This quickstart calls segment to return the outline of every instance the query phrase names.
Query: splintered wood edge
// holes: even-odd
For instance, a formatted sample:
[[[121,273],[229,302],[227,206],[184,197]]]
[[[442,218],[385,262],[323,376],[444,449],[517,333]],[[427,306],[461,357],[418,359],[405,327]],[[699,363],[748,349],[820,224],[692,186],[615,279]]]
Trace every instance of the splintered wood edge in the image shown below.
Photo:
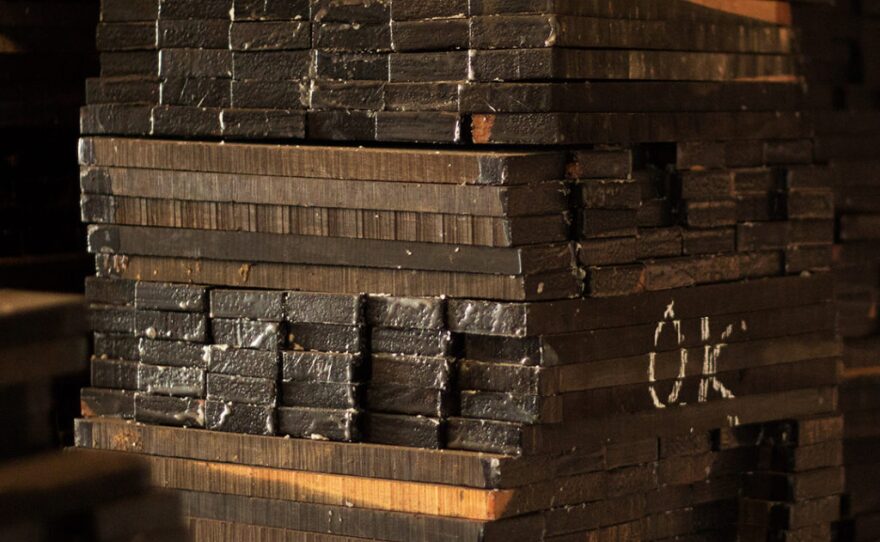
[[[495,121],[495,115],[489,114],[474,114],[471,118],[471,133],[474,144],[486,144],[492,142],[492,133]]]

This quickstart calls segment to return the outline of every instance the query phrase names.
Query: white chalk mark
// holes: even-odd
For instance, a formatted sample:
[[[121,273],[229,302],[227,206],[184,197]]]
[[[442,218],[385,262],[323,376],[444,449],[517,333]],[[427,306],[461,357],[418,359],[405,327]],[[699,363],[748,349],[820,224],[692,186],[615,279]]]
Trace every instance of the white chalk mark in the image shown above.
[[[682,321],[675,318],[674,300],[667,305],[662,320],[658,321],[654,331],[654,351],[648,354],[649,359],[648,370],[649,392],[655,408],[665,408],[671,404],[685,405],[680,400],[683,381],[687,376],[689,350],[685,345],[685,337],[682,331]],[[725,399],[735,398],[734,393],[718,379],[718,361],[726,345],[725,341],[734,334],[734,325],[728,325],[721,334],[719,343],[712,344],[711,322],[709,317],[700,317],[700,337],[703,349],[703,356],[698,394],[698,402],[702,403],[708,401],[710,392],[715,392]],[[662,333],[668,322],[672,322],[676,335],[676,344],[679,349],[679,369],[671,390],[665,402],[661,400],[656,388],[657,354]],[[743,331],[747,330],[747,323],[743,319],[739,326]]]
[[[673,318],[674,318],[675,315],[674,310],[674,300],[670,302],[665,311],[663,317],[668,319]]]

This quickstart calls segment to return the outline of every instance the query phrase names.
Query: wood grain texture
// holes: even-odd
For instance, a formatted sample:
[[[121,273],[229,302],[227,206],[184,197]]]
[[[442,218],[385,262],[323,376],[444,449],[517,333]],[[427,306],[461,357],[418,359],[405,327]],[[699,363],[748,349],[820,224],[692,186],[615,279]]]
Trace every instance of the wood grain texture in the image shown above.
[[[599,0],[519,0],[512,2],[505,0],[479,0],[470,5],[470,14],[521,13],[554,13],[640,20],[664,20],[748,22],[759,24],[775,24],[784,25],[791,24],[791,12],[788,2],[772,0],[621,0],[611,3]]]
[[[554,450],[561,451],[570,449],[596,438],[606,438],[612,441],[637,436],[681,434],[690,430],[706,430],[734,425],[762,423],[780,419],[797,418],[835,412],[837,405],[837,388],[818,388],[756,395],[681,407],[658,409],[646,413],[620,415],[587,421],[581,420],[576,425],[566,424],[545,427],[525,428],[523,436],[523,450],[525,454],[544,453]]]
[[[477,246],[503,247],[563,241],[569,237],[567,218],[560,213],[512,218],[365,209],[345,209],[328,207],[294,206],[229,202],[224,203],[82,194],[81,199],[83,221],[93,223],[264,233],[435,243]]]
[[[792,21],[791,3],[782,1],[752,0],[686,0],[692,4],[742,17],[779,25],[790,25]]]
[[[184,515],[193,518],[224,521],[337,536],[351,536],[361,540],[367,539],[406,542],[417,540],[428,542],[439,542],[451,539],[472,542],[486,542],[492,540],[509,540],[511,536],[540,538],[543,518],[533,516],[490,522],[475,521],[391,512],[350,507],[339,507],[260,498],[178,491],[182,501]]]
[[[218,462],[234,462],[244,465],[337,474],[456,485],[478,488],[492,488],[498,485],[505,467],[512,464],[513,458],[492,454],[477,454],[444,450],[440,451],[368,444],[347,444],[312,440],[275,438],[134,424],[106,418],[77,419],[77,447],[103,450],[133,452],[150,455],[204,460]]]
[[[207,519],[195,517],[189,517],[186,522],[193,540],[197,542],[345,542],[362,542],[366,539],[311,532],[305,532],[241,523]]]
[[[396,270],[245,262],[233,262],[119,255],[96,255],[96,261],[99,275],[130,279],[173,282],[236,287],[301,290],[314,292],[357,293],[368,292],[402,296],[425,297],[439,296],[516,301],[569,298],[579,296],[583,285],[571,271],[527,276],[487,275],[483,274]]]
[[[750,112],[730,113],[719,112],[701,113],[621,113],[531,114],[487,114],[473,115],[471,122],[474,142],[481,144],[533,144],[539,141],[543,144],[578,144],[656,142],[667,142],[695,140],[739,140],[745,132],[756,138],[785,139],[807,137],[811,135],[810,124],[804,121],[805,115],[799,112],[775,113]]]
[[[531,15],[501,16],[474,17],[470,19],[470,49],[538,48],[548,47],[646,49],[718,52],[790,53],[793,43],[791,29],[782,26],[691,22],[683,21],[647,21],[550,15]]]
[[[831,277],[826,274],[817,274],[810,277],[788,277],[695,287],[669,292],[651,292],[625,298],[582,299],[543,303],[503,303],[492,301],[451,300],[449,304],[450,326],[453,331],[470,334],[521,337],[655,323],[673,301],[677,318],[688,319],[781,308],[830,301],[832,294]]]
[[[480,520],[494,520],[509,514],[508,506],[515,494],[513,490],[483,490],[436,484],[384,480],[380,479],[315,473],[304,471],[282,470],[231,464],[150,456],[145,459],[150,468],[150,479],[153,484],[165,488],[271,498],[325,504]],[[112,452],[94,452],[114,457],[120,455]]]
[[[91,225],[88,231],[88,250],[95,254],[122,254],[203,259],[341,266],[496,274],[503,275],[528,275],[574,268],[572,248],[568,243],[536,245],[518,248],[467,247],[442,244],[414,243],[253,233],[104,225]]]
[[[89,165],[194,171],[312,178],[452,184],[519,184],[563,178],[564,154],[556,152],[497,152],[428,150],[389,148],[260,145],[231,143],[190,142],[109,138],[83,138],[80,143],[80,165]]]
[[[608,80],[722,81],[758,80],[764,77],[795,82],[797,74],[793,57],[786,55],[752,55],[729,53],[630,50],[595,50],[554,48],[513,50],[471,51],[469,79],[486,82],[495,80],[510,81],[547,79],[560,80],[585,80],[589,79]]]
[[[599,113],[622,112],[631,113],[739,111],[781,111],[800,110],[807,106],[808,97],[800,87],[786,83],[726,82],[650,82],[591,81],[585,82],[551,83],[544,82],[490,83],[469,82],[458,87],[459,111],[473,113],[526,113],[578,111]]]
[[[310,206],[356,209],[369,209],[504,217],[553,213],[561,213],[565,208],[565,192],[562,182],[547,182],[511,187],[420,183],[418,175],[410,182],[389,182],[253,175],[246,174],[193,172],[181,163],[174,169],[108,168],[82,168],[81,183],[84,193],[197,201]]]

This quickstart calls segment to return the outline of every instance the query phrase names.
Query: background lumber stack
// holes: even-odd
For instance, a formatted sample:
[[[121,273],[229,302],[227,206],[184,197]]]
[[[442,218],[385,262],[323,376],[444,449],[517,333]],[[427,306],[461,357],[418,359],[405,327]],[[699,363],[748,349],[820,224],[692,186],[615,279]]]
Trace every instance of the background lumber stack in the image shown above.
[[[833,306],[834,164],[826,161],[816,110],[832,102],[832,88],[806,86],[789,3],[770,1],[504,1],[315,0],[310,2],[105,0],[98,35],[103,75],[89,81],[80,148],[82,212],[98,274],[87,283],[95,350],[92,386],[83,391],[77,446],[140,455],[151,464],[151,482],[180,496],[197,540],[733,540],[833,540],[844,489],[842,418],[836,414],[841,351]]]
[[[9,432],[8,438],[3,439],[0,456],[4,459],[47,450],[62,445],[70,439],[70,422],[76,408],[76,389],[82,382],[81,376],[87,366],[87,351],[85,313],[81,297],[67,294],[52,294],[2,289],[0,293],[0,325],[2,329],[2,358],[0,362],[0,377],[3,421]]]
[[[3,423],[4,434],[0,448],[0,539],[21,542],[76,541],[81,540],[133,542],[147,536],[172,541],[185,539],[178,503],[174,495],[155,492],[147,483],[143,464],[134,457],[111,456],[105,453],[78,450],[66,452],[50,451],[66,441],[64,419],[70,420],[69,406],[62,391],[71,385],[65,381],[85,369],[87,345],[85,333],[85,309],[81,296],[0,289],[0,398],[0,419]]]
[[[880,10],[875,2],[837,2],[836,6],[799,6],[794,18],[804,28],[805,44],[813,48],[809,65],[813,67],[817,84],[832,91],[833,99],[817,117],[817,158],[829,165],[834,183],[837,224],[834,269],[839,332],[843,336],[845,369],[841,386],[841,410],[845,418],[846,431],[845,454],[847,468],[848,520],[843,535],[854,540],[873,540],[880,536],[880,494],[874,482],[878,474],[877,452],[880,448],[880,432],[877,425],[878,405],[876,398],[880,389],[880,344],[878,340],[877,305],[880,288],[880,177],[875,149],[880,137],[880,31]]]
[[[11,0],[0,3],[0,152],[0,286],[8,288],[49,289],[82,292],[82,279],[88,272],[88,263],[83,256],[82,227],[78,222],[76,171],[72,164],[77,133],[77,112],[84,99],[82,79],[97,72],[93,35],[98,9],[98,1],[55,2],[40,0],[29,1]]]

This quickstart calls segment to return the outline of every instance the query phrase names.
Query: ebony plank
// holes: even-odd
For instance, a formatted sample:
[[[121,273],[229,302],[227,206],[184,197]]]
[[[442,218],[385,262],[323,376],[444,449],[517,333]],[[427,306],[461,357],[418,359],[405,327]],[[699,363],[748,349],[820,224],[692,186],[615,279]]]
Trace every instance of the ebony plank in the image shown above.
[[[277,408],[278,433],[299,438],[348,442],[356,442],[361,440],[360,423],[360,412],[353,409],[332,409],[304,407],[290,407],[285,406]]]
[[[283,325],[277,322],[265,322],[240,318],[211,318],[211,324],[214,343],[226,345],[235,348],[246,348],[271,351],[276,351],[282,348],[287,339]]]
[[[336,238],[195,230],[176,230],[170,233],[163,228],[134,227],[109,225],[91,225],[89,229],[89,250],[96,254],[128,253],[149,256],[178,257],[202,257],[220,260],[251,260],[257,262],[266,262],[386,268],[481,273],[509,275],[534,274],[559,270],[571,266],[572,254],[568,244],[539,245],[515,248],[457,247],[435,244],[418,244]],[[635,214],[631,218],[635,227]]]
[[[235,375],[214,374],[208,373],[206,379],[206,399],[221,402],[233,402],[251,405],[263,405],[274,406],[279,398],[275,379],[267,379]]]
[[[282,351],[281,372],[282,381],[356,383],[364,377],[365,368],[361,354],[299,351]],[[375,357],[372,361],[374,379],[376,374],[375,369],[376,364]]]
[[[304,382],[283,380],[280,386],[280,404],[287,406],[294,406],[341,410],[354,409],[360,405],[363,392],[363,387],[357,384],[330,382]]]
[[[212,318],[222,318],[245,319],[275,322],[280,322],[284,320],[285,310],[285,295],[281,292],[250,290],[236,290],[212,289],[210,295],[210,314]]]
[[[205,401],[204,412],[206,428],[217,431],[264,435],[275,435],[275,407],[267,405],[254,405],[209,399]]]
[[[137,347],[138,355],[136,359],[147,364],[165,366],[190,367],[201,369],[207,369],[207,354],[209,347],[201,344],[184,341],[155,340],[146,338],[140,338]]]
[[[139,422],[151,424],[170,425],[184,427],[205,427],[205,401],[201,399],[134,393],[134,419]]]
[[[420,416],[407,416],[387,414],[369,413],[365,415],[366,441],[373,443],[388,444],[402,446],[411,446],[421,448],[440,448],[443,444],[444,438],[442,429],[443,425],[437,419]]]
[[[245,348],[234,348],[224,345],[212,345],[204,348],[203,356],[208,373],[228,375],[233,375],[263,379],[277,379],[279,372],[279,354],[274,351]]]
[[[207,288],[199,286],[180,284],[168,284],[138,281],[135,285],[135,305],[136,309],[163,311],[194,312],[204,312],[207,308]]]

